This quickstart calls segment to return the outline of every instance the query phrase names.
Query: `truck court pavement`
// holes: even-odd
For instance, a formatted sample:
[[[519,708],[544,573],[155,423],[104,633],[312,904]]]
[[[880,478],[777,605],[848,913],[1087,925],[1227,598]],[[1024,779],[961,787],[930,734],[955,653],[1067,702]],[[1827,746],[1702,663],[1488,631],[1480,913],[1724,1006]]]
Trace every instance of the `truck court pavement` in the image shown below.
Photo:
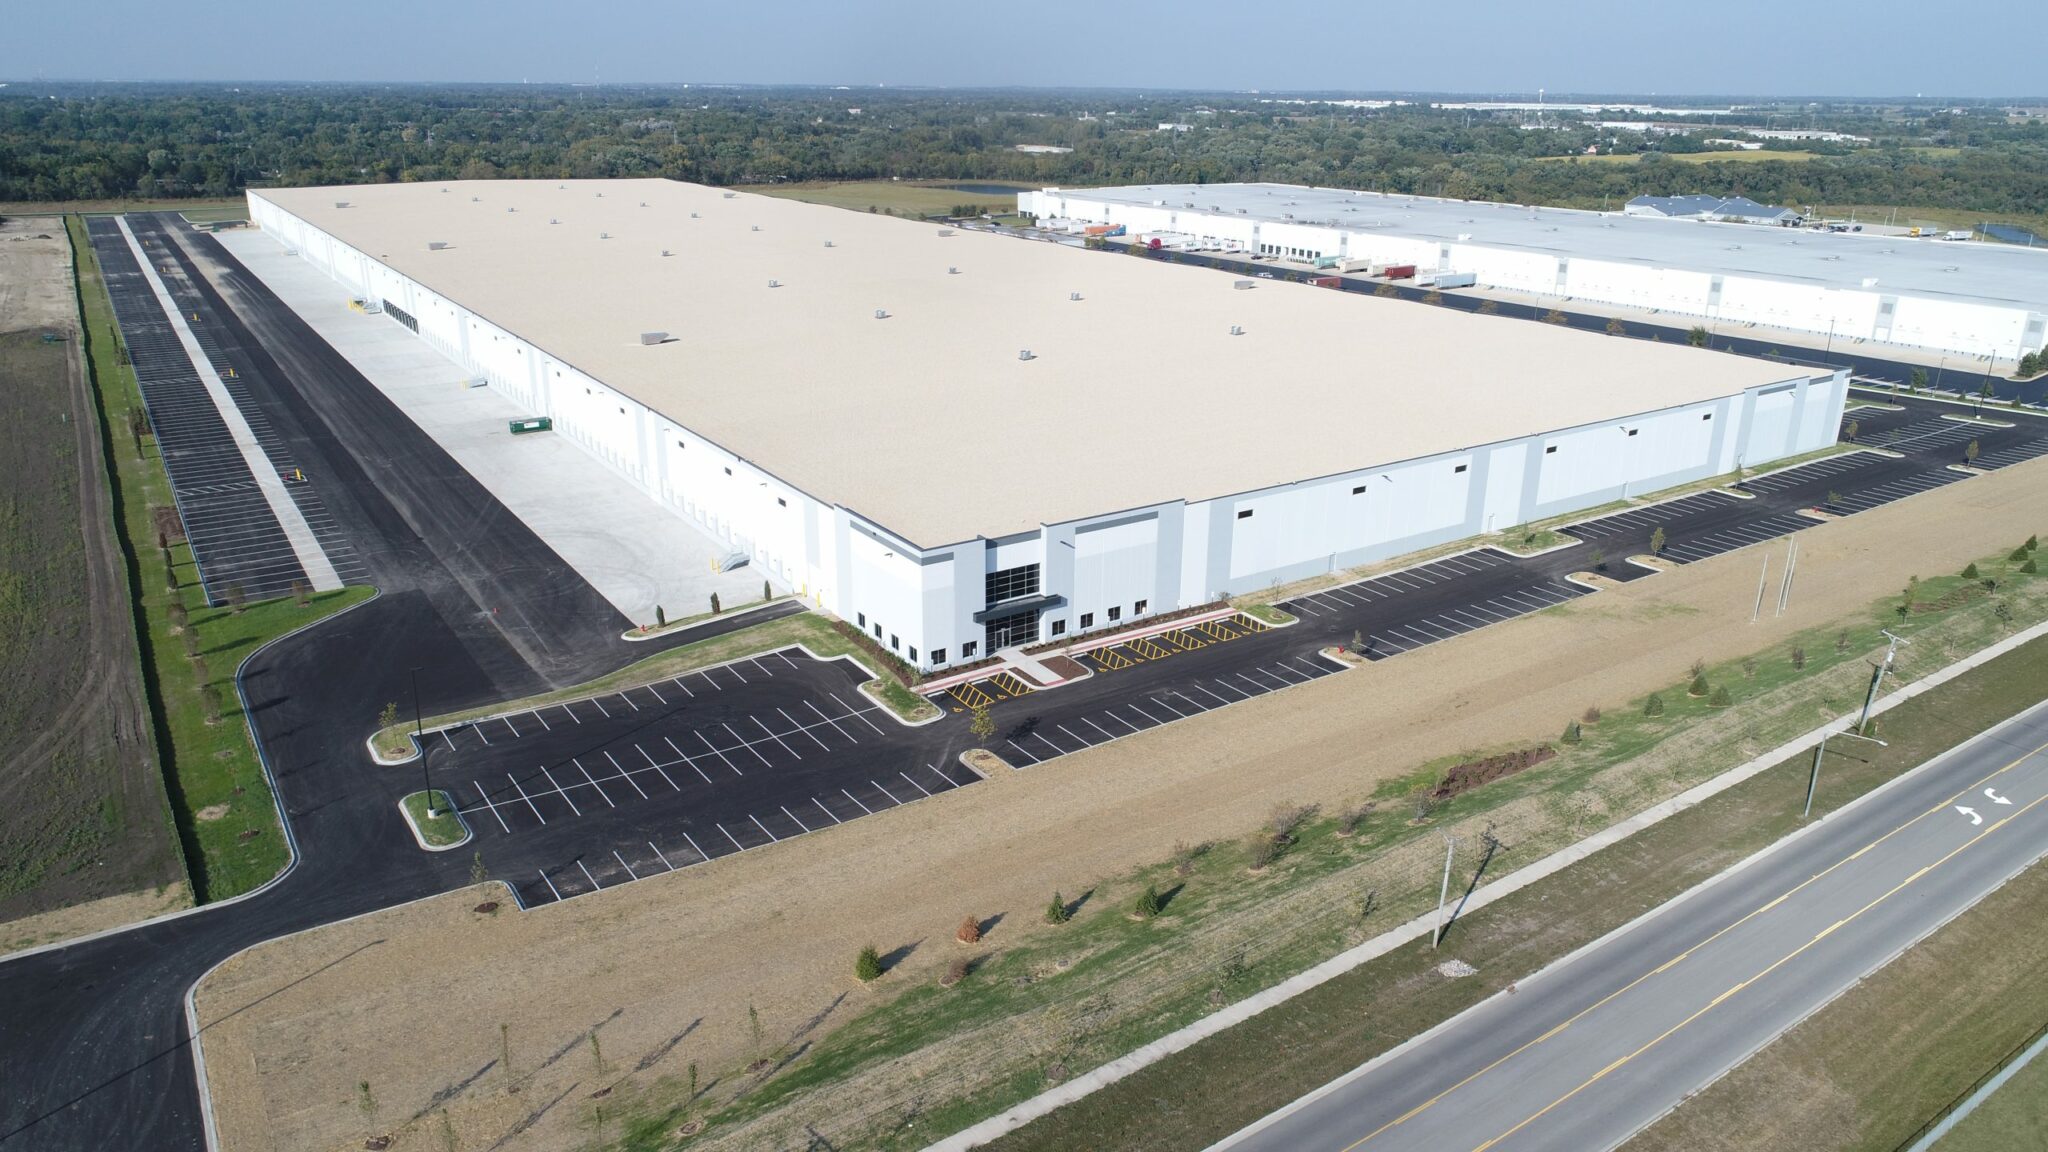
[[[1215,1146],[1219,1152],[1372,1152],[1468,1150],[1588,1152],[1617,1145],[2040,857],[2048,846],[2048,705],[2040,705],[1945,754],[1892,784],[1567,960],[1468,1011],[1418,1042],[1365,1066]],[[1455,926],[1445,952],[1456,956]]]

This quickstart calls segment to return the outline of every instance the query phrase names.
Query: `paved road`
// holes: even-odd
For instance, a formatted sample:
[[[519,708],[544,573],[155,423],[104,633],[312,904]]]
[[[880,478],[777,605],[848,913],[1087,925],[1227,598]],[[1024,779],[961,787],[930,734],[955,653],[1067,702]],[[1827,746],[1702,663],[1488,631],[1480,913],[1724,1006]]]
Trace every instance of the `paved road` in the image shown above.
[[[1238,1152],[1328,1152],[1597,1150],[1612,1148],[1918,939],[1989,893],[2048,849],[2048,705],[2041,705],[1960,747],[1740,870],[1710,883],[1575,959],[1474,1008],[1422,1043],[1351,1074],[1218,1146]]]

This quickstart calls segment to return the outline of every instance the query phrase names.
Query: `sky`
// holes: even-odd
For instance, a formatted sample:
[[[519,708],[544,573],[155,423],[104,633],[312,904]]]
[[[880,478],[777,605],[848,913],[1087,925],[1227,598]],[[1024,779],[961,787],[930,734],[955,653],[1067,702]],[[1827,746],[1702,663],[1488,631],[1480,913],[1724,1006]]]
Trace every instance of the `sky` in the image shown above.
[[[410,81],[463,82],[698,82],[1454,92],[1702,95],[2015,97],[2048,94],[2040,47],[2048,37],[2048,4],[2038,0],[1975,0],[1937,5],[1881,0],[1748,0],[1543,3],[1538,0],[1191,0],[1064,4],[935,3],[930,0],[417,0],[399,4],[291,0],[77,0],[41,9],[35,22],[50,33],[0,39],[0,79]]]

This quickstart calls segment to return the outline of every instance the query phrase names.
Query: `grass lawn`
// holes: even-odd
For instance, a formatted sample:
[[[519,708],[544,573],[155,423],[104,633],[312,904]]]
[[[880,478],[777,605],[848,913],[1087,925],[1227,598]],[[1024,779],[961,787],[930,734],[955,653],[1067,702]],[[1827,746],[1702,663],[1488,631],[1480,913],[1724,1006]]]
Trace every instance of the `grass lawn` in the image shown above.
[[[424,727],[435,728],[507,712],[517,712],[666,679],[708,666],[725,663],[801,643],[820,657],[851,656],[867,668],[868,659],[821,615],[808,611],[659,653],[595,680],[548,693],[459,712],[426,717]],[[889,677],[877,677],[879,685],[871,694],[902,718],[914,721],[938,715],[938,708]],[[412,722],[402,721],[377,733],[380,748],[389,743],[394,750],[406,745]]]
[[[1934,1147],[1936,1152],[2011,1152],[2015,1149],[2048,1148],[2048,1054],[2042,1054],[2010,1077],[2006,1083],[1960,1122]],[[2037,904],[2026,913],[2035,920],[2043,919],[2044,905]]]
[[[151,509],[172,505],[170,485],[154,441],[145,436],[139,449],[125,431],[143,402],[132,370],[123,362],[118,332],[81,217],[67,218],[77,262],[89,362],[103,421],[113,430],[114,498],[119,510],[119,532],[143,615],[142,647],[146,690],[158,730],[174,818],[199,902],[218,900],[250,890],[276,875],[288,858],[268,780],[257,758],[234,679],[241,660],[270,640],[372,596],[371,588],[350,588],[311,596],[304,606],[288,597],[249,605],[242,611],[206,607],[188,546],[180,541],[167,550],[177,588],[171,591]]]
[[[915,217],[946,215],[958,206],[975,205],[981,212],[1014,213],[1016,205],[1015,197],[966,192],[925,183],[886,181],[859,182],[751,185],[741,189],[746,192],[783,197],[858,211],[890,212]],[[1017,191],[1030,191],[1030,186],[1018,185]],[[985,183],[964,179],[961,183]]]
[[[453,811],[453,799],[444,791],[436,789],[432,794],[435,815],[430,818],[428,812],[428,793],[423,791],[407,794],[401,801],[408,817],[422,839],[431,847],[448,847],[462,842],[469,834]]]
[[[1628,1143],[1626,1152],[1650,1152],[1743,1147],[1892,1151],[2011,1053],[2032,1040],[2048,1015],[2048,868],[2031,868],[1802,1023]],[[2037,1062],[1989,1102],[1993,1106],[1972,1132],[1945,1139],[1938,1148],[2041,1149],[2048,1116],[2042,1105],[2048,1062]],[[2038,691],[2048,687],[2048,661],[2023,666]]]

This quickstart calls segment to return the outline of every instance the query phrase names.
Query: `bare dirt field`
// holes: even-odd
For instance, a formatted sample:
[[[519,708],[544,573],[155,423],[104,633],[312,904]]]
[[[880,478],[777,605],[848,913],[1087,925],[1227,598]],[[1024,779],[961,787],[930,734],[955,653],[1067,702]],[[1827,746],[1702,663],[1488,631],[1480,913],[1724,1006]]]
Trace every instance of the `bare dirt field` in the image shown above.
[[[182,902],[184,871],[172,833],[145,700],[121,554],[116,542],[98,423],[80,357],[68,242],[60,223],[10,221],[0,229],[0,314],[35,325],[0,335],[0,923],[82,904],[96,909],[63,918],[67,930],[88,931],[116,923],[105,918],[134,910],[132,902],[99,903],[106,897],[142,892],[151,907]],[[0,925],[0,949],[50,939],[55,920],[26,929]]]
[[[205,1057],[225,1148],[356,1148],[371,1133],[397,1132],[394,1148],[560,1148],[607,1136],[602,1091],[659,1077],[750,1078],[735,1071],[763,1048],[762,1032],[799,1054],[861,1008],[933,979],[957,953],[948,936],[964,912],[1004,916],[998,937],[1026,941],[1045,931],[1038,914],[1054,889],[1073,894],[1170,855],[1176,843],[1237,839],[1257,815],[1285,802],[1339,805],[1448,754],[1554,737],[1562,719],[1681,680],[1689,660],[1735,661],[1893,598],[1911,576],[1944,573],[2048,528],[2048,462],[2007,469],[1802,534],[1800,579],[1787,614],[1751,626],[1758,553],[1735,552],[1447,642],[1006,776],[905,811],[528,913],[472,911],[492,890],[469,890],[260,946],[227,962],[199,987]],[[908,954],[875,988],[857,986],[849,966],[865,943]]]

